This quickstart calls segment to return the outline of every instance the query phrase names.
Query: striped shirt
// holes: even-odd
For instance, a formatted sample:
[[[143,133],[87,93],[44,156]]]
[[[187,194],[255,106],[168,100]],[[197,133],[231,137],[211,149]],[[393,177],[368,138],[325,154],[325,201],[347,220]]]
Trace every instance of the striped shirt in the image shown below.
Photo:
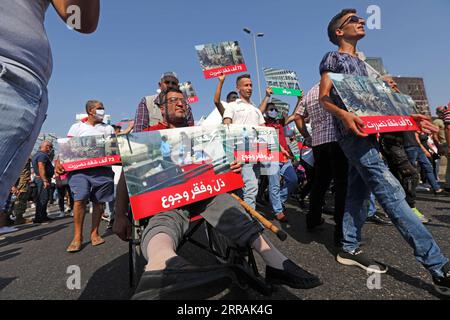
[[[337,141],[336,134],[336,129],[332,115],[321,106],[319,102],[319,93],[320,83],[313,86],[299,105],[296,111],[297,114],[305,118],[310,117],[310,121],[312,129],[312,145],[313,147],[328,143]]]

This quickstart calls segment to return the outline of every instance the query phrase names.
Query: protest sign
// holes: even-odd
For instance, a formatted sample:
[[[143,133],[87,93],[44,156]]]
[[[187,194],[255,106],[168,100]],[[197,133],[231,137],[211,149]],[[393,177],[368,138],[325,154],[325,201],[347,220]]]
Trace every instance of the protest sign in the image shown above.
[[[134,219],[138,220],[162,212],[171,210],[241,188],[244,184],[241,175],[230,171],[230,165],[241,150],[240,146],[247,144],[256,149],[250,156],[269,147],[275,149],[270,139],[277,141],[277,136],[274,129],[263,127],[240,126],[228,125],[219,125],[208,127],[190,127],[135,133],[119,137],[118,141]],[[259,145],[255,140],[255,134],[259,140]],[[248,132],[245,138],[244,131]],[[252,160],[257,161],[256,156]]]
[[[381,80],[372,77],[354,76],[341,74],[329,73],[330,78],[335,88],[348,110],[361,118],[365,123],[364,132],[368,134],[387,132],[404,131],[414,131],[419,130],[418,126],[410,115],[417,113],[415,104],[411,97],[398,93],[394,93],[388,85]]]
[[[272,88],[274,95],[300,96],[302,95],[302,91],[300,88],[298,79],[297,75],[294,71],[282,69],[268,68],[264,68],[264,72],[267,85]]]
[[[208,79],[221,76],[223,73],[224,75],[248,71],[246,67],[239,43],[236,41],[230,41],[228,42],[223,42],[216,44],[204,44],[195,46],[205,78]]]
[[[189,104],[191,104],[195,103],[199,101],[199,99],[190,81],[186,81],[188,82],[181,83],[179,87],[188,101]]]
[[[58,148],[58,157],[64,169],[69,172],[96,167],[116,164],[121,162],[119,151],[116,138],[114,135],[97,135],[95,136],[78,137],[68,138],[62,138],[57,140]]]

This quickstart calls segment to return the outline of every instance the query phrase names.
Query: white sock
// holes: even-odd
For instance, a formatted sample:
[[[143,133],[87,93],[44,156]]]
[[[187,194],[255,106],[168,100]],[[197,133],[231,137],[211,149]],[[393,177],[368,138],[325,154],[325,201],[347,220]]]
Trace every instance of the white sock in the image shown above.
[[[168,235],[164,233],[159,233],[152,238],[149,242],[147,249],[148,263],[145,269],[147,271],[151,271],[162,270],[166,268],[166,262],[171,258],[177,255],[175,251],[174,244],[172,238]]]

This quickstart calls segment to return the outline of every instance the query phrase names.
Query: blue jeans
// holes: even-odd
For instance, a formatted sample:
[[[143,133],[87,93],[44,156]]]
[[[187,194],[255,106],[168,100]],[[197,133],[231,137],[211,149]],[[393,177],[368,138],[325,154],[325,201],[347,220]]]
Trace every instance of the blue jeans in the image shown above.
[[[405,147],[406,152],[409,160],[413,166],[416,166],[416,162],[418,161],[420,165],[422,170],[424,170],[426,175],[427,179],[434,191],[440,189],[440,186],[436,179],[432,165],[421,148],[418,146],[414,146],[410,147]]]
[[[288,200],[289,194],[293,192],[296,188],[298,184],[298,179],[294,168],[290,160],[285,163],[281,163],[275,162],[270,164],[277,168],[276,173],[268,176],[269,182],[269,196],[272,207],[274,213],[279,213],[283,212],[283,204]],[[284,179],[284,184],[280,187],[280,179],[282,176]]]
[[[368,212],[367,216],[370,217],[374,216],[377,210],[375,201],[376,201],[375,197],[373,193],[371,193],[369,198],[368,211]]]
[[[256,206],[256,198],[258,191],[258,180],[260,173],[260,164],[255,164],[249,163],[251,164],[246,164],[242,165],[242,177],[244,182],[244,186],[242,190],[243,194],[243,200],[253,208],[257,207]]]
[[[44,184],[42,180],[40,178],[36,178],[35,181],[37,189],[37,195],[35,200],[36,204],[35,221],[38,222],[43,222],[48,216],[47,209],[48,203],[50,199],[51,189],[50,187],[46,189],[44,188]]]
[[[361,138],[352,135],[348,135],[341,138],[339,142],[349,161],[349,170],[347,196],[343,224],[344,239],[343,244],[343,251],[352,252],[357,249],[361,234],[361,229],[367,217],[367,211],[360,208],[367,208],[367,201],[370,192],[372,192],[403,237],[414,250],[415,257],[433,276],[442,276],[442,268],[449,260],[444,256],[432,236],[413,212],[405,200],[405,194],[402,187],[398,181],[391,173],[379,155],[379,147],[375,137]]]
[[[0,150],[0,208],[4,206],[7,199],[11,186],[15,183],[26,163],[32,151],[33,147],[40,132],[41,127],[45,119],[48,105],[46,87],[34,76],[27,71],[14,65],[3,62],[0,56]]]

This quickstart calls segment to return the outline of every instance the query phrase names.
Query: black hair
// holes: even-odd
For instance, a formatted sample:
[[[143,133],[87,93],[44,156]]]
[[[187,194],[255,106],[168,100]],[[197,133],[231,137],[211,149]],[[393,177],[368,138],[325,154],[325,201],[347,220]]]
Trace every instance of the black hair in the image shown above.
[[[176,88],[170,88],[162,92],[161,93],[161,98],[164,98],[161,101],[161,105],[162,105],[166,104],[167,100],[167,97],[170,92],[173,92],[182,94],[184,97],[184,94],[180,89]]]
[[[90,110],[98,104],[101,104],[103,107],[103,103],[100,101],[94,100],[91,100],[87,101],[85,108],[87,113],[89,114]]]
[[[338,38],[336,35],[336,30],[340,27],[339,23],[341,18],[350,13],[357,13],[356,9],[342,9],[341,12],[334,16],[329,23],[327,30],[329,39],[332,43],[338,46],[339,46],[339,43]]]
[[[250,74],[242,74],[244,75],[239,75],[241,76],[237,77],[236,81],[236,85],[238,85],[241,79],[251,79],[251,78]]]
[[[238,95],[238,93],[234,91],[232,91],[228,93],[226,97],[226,101],[228,102],[230,97],[232,96],[230,95],[236,94],[234,95]]]

